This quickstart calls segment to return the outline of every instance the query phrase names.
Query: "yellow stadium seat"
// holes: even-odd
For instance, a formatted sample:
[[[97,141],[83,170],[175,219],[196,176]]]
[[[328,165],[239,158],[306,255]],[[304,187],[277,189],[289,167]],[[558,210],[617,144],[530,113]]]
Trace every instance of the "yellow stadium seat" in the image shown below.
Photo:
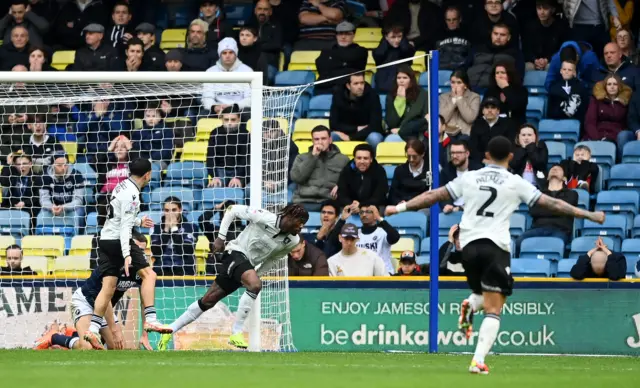
[[[357,145],[362,144],[366,144],[366,142],[358,141],[337,141],[332,144],[334,144],[338,147],[342,154],[343,154],[349,158],[349,159],[353,159],[354,155],[353,156],[354,149]]]
[[[64,50],[60,51],[57,51],[53,53],[52,61],[51,66],[59,70],[64,71],[68,65],[73,64],[75,60],[75,51],[69,50]]]
[[[85,278],[89,277],[91,273],[90,264],[90,258],[87,256],[76,256],[71,255],[59,257],[54,261],[53,268],[53,272],[57,277],[76,278]]]
[[[403,252],[409,250],[415,252],[415,244],[413,239],[409,238],[401,238],[396,244],[392,245],[391,250],[392,259],[395,271],[397,271],[399,266],[399,259],[402,253]]]
[[[11,245],[15,244],[16,242],[15,238],[12,236],[9,235],[5,236],[0,236],[0,266],[6,266],[5,260],[6,258],[6,248]]]
[[[198,121],[196,131],[196,141],[203,141],[208,142],[211,132],[216,128],[222,126],[222,120],[214,118],[203,118]]]
[[[379,164],[401,164],[406,163],[407,159],[405,155],[405,142],[382,142],[378,144],[376,151],[376,159]]]
[[[295,141],[295,143],[298,148],[299,152],[302,153],[308,152],[309,147],[310,147],[313,145],[312,141],[304,140],[299,140]]]
[[[48,258],[43,256],[28,256],[23,256],[22,264],[22,268],[29,267],[39,275],[45,275],[49,273],[49,262],[50,262]]]
[[[320,56],[320,51],[294,51],[291,56],[290,61],[288,68],[289,71],[300,70],[312,71],[317,72],[315,60]]]
[[[279,57],[278,71],[282,72],[284,69],[285,62],[286,60],[284,52],[281,51]]]
[[[412,68],[417,74],[418,75],[421,73],[426,71],[426,66],[425,61],[426,57],[422,57],[414,59],[412,66]],[[424,51],[417,51],[414,56],[419,56],[424,55],[427,53]]]
[[[354,42],[363,47],[369,49],[375,49],[379,45],[382,38],[382,32],[381,28],[363,28],[361,27],[356,29],[355,35]]]
[[[23,251],[23,255],[28,256],[36,256],[59,257],[64,255],[65,245],[64,237],[60,236],[25,236],[21,243]]]
[[[135,130],[138,130],[143,128],[144,124],[143,120],[139,118],[135,118],[137,119],[134,119],[134,126],[133,126]]]
[[[161,38],[160,48],[164,50],[166,49],[181,48],[185,47],[185,45],[187,30],[185,29],[167,29],[163,31]]]
[[[181,156],[181,161],[189,161],[206,162],[207,150],[207,143],[201,142],[192,141],[190,142],[186,142],[184,145]]]
[[[295,124],[294,131],[291,138],[295,141],[298,140],[312,140],[311,132],[315,127],[320,126],[324,126],[329,128],[329,119],[298,119]]]
[[[195,249],[196,263],[196,274],[202,274],[206,273],[206,260],[209,254],[210,250],[210,243],[208,239],[204,236],[200,236],[197,241]]]
[[[177,127],[181,128],[186,126],[190,126],[191,124],[191,119],[187,117],[176,117],[172,118],[166,118],[165,121],[166,123],[170,123]]]
[[[375,72],[376,64],[372,54],[372,51],[368,51],[368,55],[367,62],[365,69],[365,70]]]
[[[63,148],[68,157],[69,164],[70,163],[75,163],[76,157],[78,150],[78,144],[75,142],[60,142],[60,144]]]
[[[69,253],[70,256],[80,256],[89,257],[91,252],[92,247],[92,243],[94,236],[92,235],[79,235],[73,237],[71,241],[71,245]]]
[[[280,128],[284,130],[285,134],[289,134],[289,123],[288,119],[284,118],[263,118],[263,121],[268,120],[275,120],[279,123]],[[252,123],[251,119],[249,119],[246,124],[246,128],[248,132],[251,132],[251,123]]]

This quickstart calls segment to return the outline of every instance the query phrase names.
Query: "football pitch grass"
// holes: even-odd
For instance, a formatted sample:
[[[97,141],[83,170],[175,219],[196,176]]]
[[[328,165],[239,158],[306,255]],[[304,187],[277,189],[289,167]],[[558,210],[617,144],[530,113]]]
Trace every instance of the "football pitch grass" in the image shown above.
[[[10,388],[53,387],[138,387],[170,387],[177,388],[200,387],[314,387],[322,388],[347,387],[351,388],[368,387],[498,387],[521,388],[582,387],[616,388],[640,386],[640,358],[561,357],[541,356],[490,356],[487,360],[492,372],[489,376],[470,375],[467,370],[471,355],[443,355],[384,353],[262,353],[230,352],[157,352],[138,351],[102,352],[8,350],[1,350],[0,355],[0,386]]]

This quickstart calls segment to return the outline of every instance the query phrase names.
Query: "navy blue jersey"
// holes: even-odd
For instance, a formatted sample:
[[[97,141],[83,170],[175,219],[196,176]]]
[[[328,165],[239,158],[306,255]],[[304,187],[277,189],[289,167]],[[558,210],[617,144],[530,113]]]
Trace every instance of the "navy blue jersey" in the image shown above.
[[[142,282],[141,278],[134,271],[127,277],[123,270],[118,277],[116,289],[111,301],[112,306],[115,306],[122,297],[126,291],[132,288],[140,286]],[[81,288],[83,294],[89,304],[93,307],[96,299],[102,287],[102,278],[100,274],[99,268],[96,268]]]

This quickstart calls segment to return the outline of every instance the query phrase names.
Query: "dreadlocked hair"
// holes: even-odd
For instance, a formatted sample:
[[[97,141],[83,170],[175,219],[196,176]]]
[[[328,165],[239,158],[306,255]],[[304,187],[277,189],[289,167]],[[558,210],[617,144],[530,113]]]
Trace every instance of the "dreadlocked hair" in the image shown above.
[[[309,215],[302,205],[298,204],[291,204],[286,206],[280,211],[279,215],[283,217],[291,217],[300,220],[305,223],[309,220]]]

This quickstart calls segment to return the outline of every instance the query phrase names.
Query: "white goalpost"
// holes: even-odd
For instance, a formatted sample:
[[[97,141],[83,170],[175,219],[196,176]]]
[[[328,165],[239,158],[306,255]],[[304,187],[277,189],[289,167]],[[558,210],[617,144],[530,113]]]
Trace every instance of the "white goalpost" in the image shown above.
[[[5,248],[15,242],[23,249],[22,268],[30,267],[40,279],[40,288],[29,278],[15,277],[19,272],[0,277],[0,291],[8,306],[22,309],[22,315],[0,310],[0,348],[27,347],[54,322],[73,326],[67,307],[72,293],[81,286],[92,268],[90,237],[99,234],[102,202],[114,183],[121,179],[127,161],[135,155],[147,155],[154,163],[154,178],[142,195],[142,215],[149,215],[160,228],[140,231],[148,238],[147,250],[160,277],[156,286],[156,306],[159,320],[168,324],[204,293],[211,283],[217,267],[202,226],[211,225],[217,235],[224,203],[227,199],[276,212],[288,203],[287,177],[290,137],[296,105],[306,87],[272,88],[264,86],[262,73],[166,72],[0,72],[0,122],[3,134],[0,157],[5,158],[0,176],[2,191],[0,214],[0,267],[8,266]],[[262,291],[257,299],[245,329],[250,351],[295,351],[291,330],[286,256],[264,275]],[[226,344],[240,293],[236,292],[173,338],[173,349],[227,349]],[[123,326],[128,348],[137,348],[140,328],[137,290],[129,290],[116,309]],[[242,111],[238,127],[201,104],[202,97],[211,83],[215,85],[213,96],[216,105],[226,105],[235,99],[248,107]],[[165,201],[171,197],[180,198],[182,215],[177,218],[165,209]],[[38,307],[45,299],[32,295],[61,295],[53,302],[58,308],[53,312]],[[36,301],[27,307],[24,295],[31,295]],[[68,182],[69,176],[78,176],[75,185]],[[174,240],[175,233],[182,233],[180,240]],[[151,344],[159,337],[150,335]]]

